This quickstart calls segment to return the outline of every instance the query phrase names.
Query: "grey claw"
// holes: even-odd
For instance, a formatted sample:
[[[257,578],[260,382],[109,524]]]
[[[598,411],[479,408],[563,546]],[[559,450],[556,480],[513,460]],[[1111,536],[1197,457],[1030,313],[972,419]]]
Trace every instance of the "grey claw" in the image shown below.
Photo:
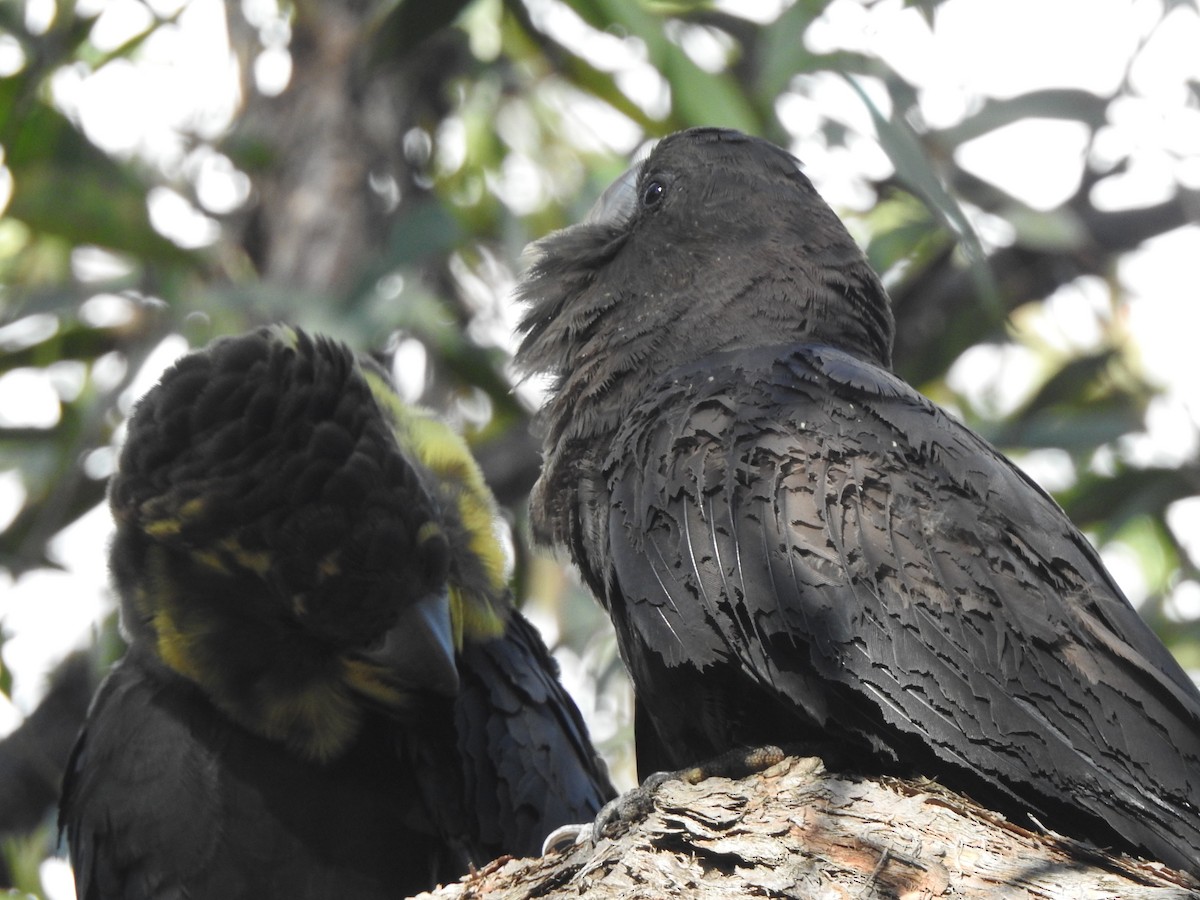
[[[545,839],[542,846],[542,856],[554,853],[564,853],[576,845],[593,842],[593,823],[580,823],[560,826],[550,833]]]

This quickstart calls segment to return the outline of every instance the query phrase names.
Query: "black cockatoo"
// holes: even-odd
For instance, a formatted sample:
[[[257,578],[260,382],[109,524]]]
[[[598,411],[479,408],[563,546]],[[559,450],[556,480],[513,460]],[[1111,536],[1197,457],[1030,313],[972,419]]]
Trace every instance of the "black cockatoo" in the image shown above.
[[[531,502],[535,531],[544,541],[565,548],[611,616],[636,692],[639,766],[652,769],[685,767],[742,746],[796,743],[831,752],[838,765],[868,773],[895,772],[931,776],[1021,821],[1031,814],[1051,829],[1150,857],[1200,875],[1200,692],[1125,598],[1095,551],[1052,499],[999,452],[890,372],[893,321],[888,295],[846,229],[815,191],[793,156],[768,142],[729,130],[702,127],[669,136],[603,196],[585,222],[542,239],[518,294],[528,305],[517,366],[552,378],[543,412],[544,467]]]
[[[613,791],[538,633],[512,607],[493,501],[464,443],[441,420],[400,402],[382,369],[335,342],[277,326],[219,341],[177,362],[136,407],[109,496],[117,527],[110,562],[130,648],[97,693],[66,774],[60,813],[81,898],[397,898],[430,888],[504,853],[531,856],[554,827],[592,817]]]

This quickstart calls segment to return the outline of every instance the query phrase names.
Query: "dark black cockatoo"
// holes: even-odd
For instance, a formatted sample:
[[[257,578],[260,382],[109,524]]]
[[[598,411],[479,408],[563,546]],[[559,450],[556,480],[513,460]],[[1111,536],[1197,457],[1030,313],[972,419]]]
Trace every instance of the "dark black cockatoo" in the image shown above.
[[[61,812],[80,898],[397,898],[429,888],[504,853],[535,855],[548,831],[592,816],[613,793],[576,708],[557,680],[556,668],[535,630],[512,608],[494,504],[464,443],[440,420],[400,402],[382,370],[337,343],[280,327],[219,341],[180,360],[137,406],[109,493],[117,528],[110,563],[130,647],[98,692],[65,776]]]
[[[1025,823],[1029,813],[1053,829],[1200,873],[1200,692],[1124,597],[1096,553],[1056,504],[1004,456],[889,371],[894,328],[888,296],[858,247],[789,154],[767,142],[724,129],[700,128],[669,136],[603,196],[585,222],[541,240],[518,295],[528,303],[518,367],[553,376],[543,412],[544,468],[531,502],[536,534],[566,550],[609,612],[635,685],[640,768],[680,768],[743,746],[792,743],[834,749],[838,764],[865,772],[902,772],[934,777]]]

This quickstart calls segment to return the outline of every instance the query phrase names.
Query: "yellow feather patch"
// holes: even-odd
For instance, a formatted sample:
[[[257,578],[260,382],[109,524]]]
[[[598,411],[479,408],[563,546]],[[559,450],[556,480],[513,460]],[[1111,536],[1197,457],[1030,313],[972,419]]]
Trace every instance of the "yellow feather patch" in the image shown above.
[[[140,620],[152,622],[156,610],[156,606],[149,592],[143,584],[137,584],[134,588],[131,600],[132,606]]]
[[[291,327],[282,323],[277,323],[267,327],[273,335],[275,339],[285,346],[294,349],[298,344],[298,339],[296,331]]]
[[[469,490],[458,493],[457,502],[460,514],[470,536],[471,551],[483,561],[490,587],[501,591],[507,583],[509,575],[507,558],[496,532],[498,515],[489,495]]]
[[[177,518],[171,518],[148,522],[143,526],[143,530],[149,537],[163,537],[178,535],[182,529],[182,521]]]
[[[345,681],[356,692],[386,707],[395,709],[405,706],[409,698],[409,694],[386,682],[384,677],[386,673],[381,667],[361,660],[343,659]]]
[[[320,560],[317,565],[317,572],[323,576],[335,576],[341,572],[341,567],[338,557],[340,552],[335,550]]]
[[[423,524],[418,531],[417,536],[417,542],[418,546],[423,546],[431,540],[444,534],[442,527],[436,522],[430,521]]]
[[[451,617],[455,630],[456,645],[460,646],[463,634],[481,638],[501,636],[505,628],[506,608],[497,605],[505,602],[509,570],[508,559],[498,534],[499,514],[481,471],[463,438],[432,412],[424,408],[403,403],[387,380],[376,369],[364,368],[362,372],[380,408],[390,419],[399,445],[418,459],[436,479],[443,498],[453,503],[468,535],[468,551],[482,562],[486,581],[485,590],[467,590],[464,585],[451,584]]]
[[[219,542],[219,547],[231,558],[240,565],[260,576],[264,576],[270,568],[271,562],[270,555],[265,551],[249,551],[243,548],[239,541],[233,537],[228,537]]]
[[[490,596],[466,589],[459,585],[450,585],[449,595],[453,636],[456,648],[461,650],[465,634],[477,640],[485,640],[502,636],[506,628],[506,610],[496,608]]]
[[[200,683],[202,671],[191,654],[191,641],[176,625],[169,611],[165,609],[159,609],[152,617],[152,626],[156,635],[156,648],[158,655],[168,667],[190,680]]]
[[[262,706],[262,712],[250,726],[270,739],[283,740],[307,757],[322,761],[333,758],[340,754],[357,734],[361,723],[362,712],[341,684],[334,680],[320,679],[299,687],[293,695],[273,695]]]
[[[195,517],[203,513],[207,504],[203,497],[196,497],[185,502],[179,511],[179,515],[184,520]]]
[[[178,535],[188,520],[196,518],[204,512],[206,506],[204,498],[196,497],[186,502],[176,510],[176,515],[157,518],[154,516],[170,506],[160,498],[156,498],[142,505],[139,511],[147,519],[141,529],[150,537],[168,537]]]
[[[229,574],[229,570],[224,561],[217,552],[209,550],[191,550],[189,556],[197,563],[222,574]]]

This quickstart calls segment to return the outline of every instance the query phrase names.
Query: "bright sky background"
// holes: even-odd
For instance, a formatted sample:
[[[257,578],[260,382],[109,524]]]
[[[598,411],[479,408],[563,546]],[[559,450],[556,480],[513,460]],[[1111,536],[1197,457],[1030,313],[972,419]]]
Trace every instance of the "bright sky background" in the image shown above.
[[[1188,79],[1200,82],[1200,18],[1181,5],[1156,29],[1162,3],[1152,0],[951,0],[938,9],[936,36],[918,13],[893,0],[867,8],[857,1],[836,0],[809,33],[812,50],[847,48],[879,53],[919,87],[923,116],[934,126],[952,125],[983,95],[1006,98],[1037,87],[1076,87],[1105,94],[1116,89],[1134,55],[1130,76],[1138,95],[1113,110],[1113,124],[1098,137],[1096,152],[1111,160],[1131,152],[1129,173],[1106,183],[1095,199],[1107,208],[1145,205],[1168,195],[1176,181],[1200,189],[1200,111],[1185,106]],[[164,29],[147,42],[137,64],[116,61],[93,75],[64,71],[53,81],[54,96],[97,144],[119,155],[135,154],[174,172],[185,171],[198,179],[200,196],[216,210],[233,209],[246,197],[246,182],[218,155],[187,156],[185,135],[219,136],[236,110],[236,69],[225,39],[224,9],[220,0],[151,0],[150,5],[164,16],[184,7],[176,28]],[[1122,260],[1119,276],[1133,298],[1121,313],[1150,374],[1168,387],[1151,412],[1152,433],[1140,449],[1147,459],[1175,460],[1195,454],[1200,410],[1196,341],[1200,319],[1200,228],[1193,226],[1163,236]],[[43,676],[68,650],[87,642],[97,620],[112,607],[104,589],[108,516],[98,509],[62,536],[57,544],[65,572],[32,572],[10,588],[0,583],[0,623],[11,636],[4,646],[5,660],[16,676],[13,704],[0,699],[0,735],[11,729],[35,706],[43,688]],[[862,207],[861,179],[890,172],[863,106],[839,77],[816,77],[810,98],[794,95],[780,102],[779,116],[800,139],[793,148],[834,208]],[[1052,209],[1073,193],[1084,164],[1085,133],[1081,125],[1047,120],[1013,125],[962,147],[959,163],[1039,210]],[[965,357],[954,372],[956,386],[1000,407],[1017,401],[1030,373],[1019,351],[982,350]],[[1064,288],[1035,327],[1066,347],[1097,339],[1098,294],[1085,283]],[[244,6],[270,46],[256,63],[255,76],[262,87],[279,91],[288,79],[287,32],[275,21],[273,0],[244,0]],[[150,199],[155,225],[187,245],[211,241],[212,223],[165,189]],[[149,21],[137,0],[89,0],[102,13],[93,36],[102,49],[116,47]],[[596,51],[652,107],[661,88],[655,72],[618,40],[606,40]],[[809,138],[819,114],[842,120],[864,136],[843,150]],[[1142,589],[1137,564],[1118,547],[1108,547],[1104,557],[1134,599]],[[14,398],[37,395],[46,385],[0,380],[0,416],[24,416]],[[1200,557],[1200,503],[1187,502],[1174,511]],[[591,40],[571,15],[542,0],[539,15],[556,17],[565,39]],[[133,392],[143,391],[184,346],[178,341],[161,349]],[[732,11],[768,18],[778,3],[725,1]],[[1051,483],[1061,475],[1051,458],[1029,462],[1035,476]],[[26,17],[34,24],[54,14],[51,0],[32,0]],[[11,45],[0,39],[0,75],[20,64]],[[1176,598],[1187,615],[1200,615],[1199,589]],[[12,496],[13,482],[0,474],[0,521]],[[47,870],[48,888],[58,894],[61,876]],[[699,61],[721,48],[689,47]],[[0,206],[8,191],[0,168]]]

